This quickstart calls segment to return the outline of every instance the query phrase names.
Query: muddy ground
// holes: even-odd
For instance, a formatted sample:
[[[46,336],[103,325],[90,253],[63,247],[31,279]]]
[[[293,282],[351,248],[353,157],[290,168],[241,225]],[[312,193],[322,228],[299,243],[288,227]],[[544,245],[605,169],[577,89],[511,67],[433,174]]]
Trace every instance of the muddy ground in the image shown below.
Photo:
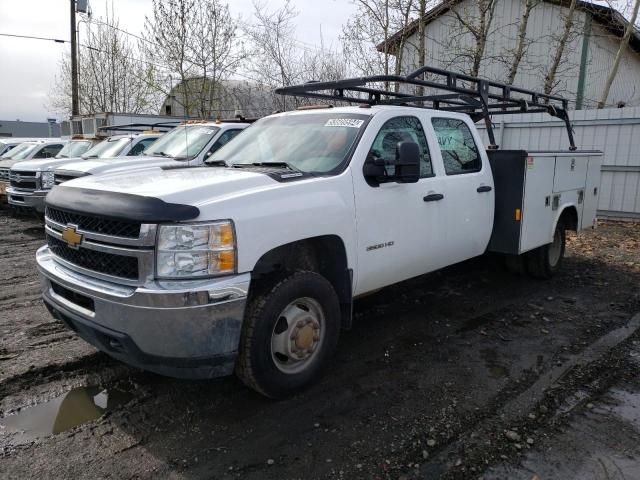
[[[282,402],[267,401],[231,378],[199,382],[174,380],[131,369],[96,351],[50,317],[40,301],[33,253],[44,241],[39,221],[13,218],[0,211],[0,473],[1,478],[214,478],[283,479],[288,478],[403,479],[424,478],[549,479],[640,479],[640,315],[640,256],[640,224],[602,222],[599,229],[571,238],[562,272],[551,281],[536,281],[507,273],[496,258],[485,257],[392,287],[356,303],[354,329],[342,334],[337,354],[325,378],[301,395]]]

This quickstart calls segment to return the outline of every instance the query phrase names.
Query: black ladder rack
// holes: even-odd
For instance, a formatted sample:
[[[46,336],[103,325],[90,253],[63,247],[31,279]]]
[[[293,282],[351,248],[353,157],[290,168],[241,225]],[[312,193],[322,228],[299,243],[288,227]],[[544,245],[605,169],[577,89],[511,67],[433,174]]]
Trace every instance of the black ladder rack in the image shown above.
[[[282,95],[330,100],[368,105],[400,105],[466,113],[476,122],[484,119],[490,143],[488,149],[497,149],[491,119],[491,115],[499,115],[523,113],[547,113],[564,121],[569,139],[570,150],[576,150],[571,123],[568,116],[568,101],[562,97],[540,93],[517,87],[432,67],[425,66],[408,75],[380,75],[321,82],[314,81],[299,85],[277,88],[275,92]],[[437,94],[411,93],[389,90],[388,85],[392,83],[445,91],[451,93]],[[422,78],[426,73],[431,79],[426,80]],[[380,84],[386,85],[388,89],[380,88]]]

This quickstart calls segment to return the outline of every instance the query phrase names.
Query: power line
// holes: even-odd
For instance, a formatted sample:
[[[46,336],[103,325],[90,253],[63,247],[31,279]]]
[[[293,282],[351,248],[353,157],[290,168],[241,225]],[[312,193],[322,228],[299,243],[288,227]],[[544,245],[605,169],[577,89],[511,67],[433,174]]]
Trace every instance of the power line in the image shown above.
[[[34,39],[39,40],[52,41],[56,43],[70,43],[70,41],[68,40],[59,39],[46,37],[42,37],[23,35],[12,34],[0,33],[0,36],[19,38],[28,39]]]

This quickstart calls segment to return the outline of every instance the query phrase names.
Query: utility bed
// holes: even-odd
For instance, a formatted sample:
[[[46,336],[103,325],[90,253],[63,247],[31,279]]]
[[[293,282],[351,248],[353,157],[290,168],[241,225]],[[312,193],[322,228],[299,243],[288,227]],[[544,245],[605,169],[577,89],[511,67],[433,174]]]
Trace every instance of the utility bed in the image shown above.
[[[566,205],[575,205],[575,229],[580,230],[595,225],[602,155],[601,151],[555,151],[487,150],[495,182],[495,203],[494,226],[488,250],[492,252],[517,255],[527,252],[550,242],[550,231],[549,226],[557,217],[558,210],[562,211]]]

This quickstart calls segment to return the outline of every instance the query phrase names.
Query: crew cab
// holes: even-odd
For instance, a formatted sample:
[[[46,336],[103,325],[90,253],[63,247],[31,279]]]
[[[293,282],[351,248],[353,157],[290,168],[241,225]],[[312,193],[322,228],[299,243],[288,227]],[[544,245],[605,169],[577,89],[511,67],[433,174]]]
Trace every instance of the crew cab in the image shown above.
[[[36,139],[22,142],[4,154],[0,162],[0,196],[4,198],[9,185],[11,167],[19,162],[24,162],[31,159],[35,159],[40,160],[55,157],[64,147],[67,141],[57,138],[43,140]]]
[[[88,175],[94,175],[111,172],[129,171],[156,166],[201,166],[206,159],[236,136],[250,124],[242,122],[222,122],[196,121],[192,120],[178,126],[166,134],[163,138],[135,157],[121,156],[114,158],[99,158],[65,164],[54,169],[54,183],[58,185],[72,179]]]
[[[54,158],[34,160],[27,162],[22,162],[9,172],[11,186],[7,188],[8,204],[26,210],[32,210],[38,213],[44,213],[44,198],[54,185],[54,176],[53,169],[57,166],[73,163],[79,160],[85,161],[98,158],[125,155],[137,155],[159,138],[161,134],[157,133],[150,133],[146,134],[136,134],[116,135],[103,139],[85,139],[73,141]]]
[[[273,399],[289,395],[312,382],[331,358],[342,328],[351,328],[353,299],[388,286],[491,251],[505,254],[534,277],[548,278],[561,266],[566,232],[594,226],[601,153],[576,151],[539,152],[486,150],[469,114],[438,109],[380,104],[372,86],[364,90],[361,78],[345,83],[373,96],[360,107],[308,108],[264,117],[208,159],[200,168],[160,167],[80,178],[55,187],[48,197],[45,219],[48,244],[36,252],[44,302],[50,312],[94,346],[119,360],[144,369],[176,377],[209,378],[234,372],[251,388]],[[338,92],[343,84],[326,82],[328,92]],[[316,83],[299,87],[304,91],[326,86]],[[345,92],[327,94],[348,98]]]

